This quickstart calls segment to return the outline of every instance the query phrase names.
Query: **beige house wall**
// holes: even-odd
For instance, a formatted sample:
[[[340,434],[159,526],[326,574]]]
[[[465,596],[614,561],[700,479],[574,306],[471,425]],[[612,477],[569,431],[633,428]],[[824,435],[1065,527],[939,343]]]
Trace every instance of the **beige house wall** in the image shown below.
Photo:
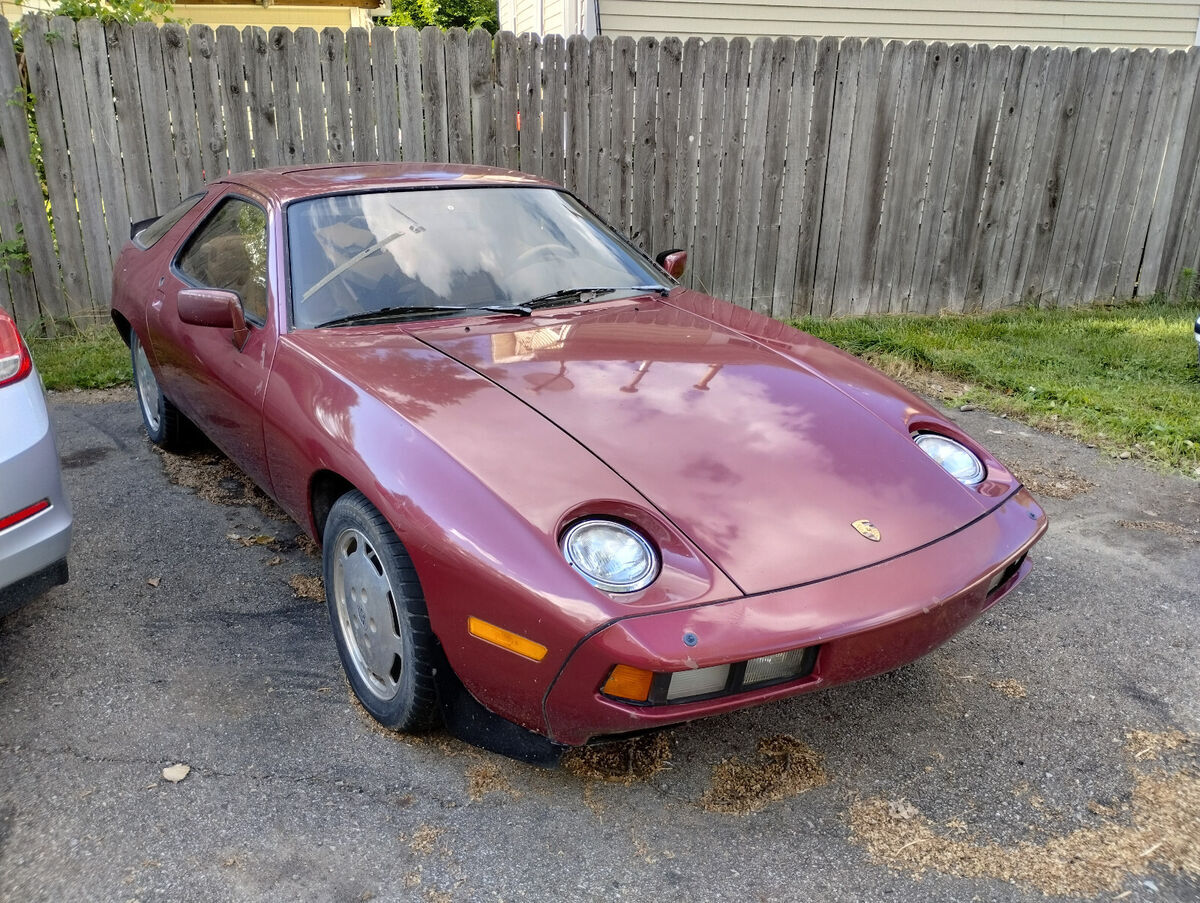
[[[1187,48],[1196,42],[1200,2],[1135,2],[1131,0],[978,0],[968,5],[946,0],[903,0],[887,5],[874,0],[835,0],[826,4],[815,0],[757,0],[751,3],[722,0],[600,0],[600,30],[604,35],[709,36],[830,36],[977,43],[1082,46],[1137,46]]]
[[[308,26],[319,29],[330,26],[345,29],[354,26],[367,26],[371,22],[367,10],[337,6],[291,6],[284,4],[274,4],[268,8],[252,4],[236,4],[220,5],[176,3],[174,17],[192,24],[205,24],[214,27],[221,25],[232,25],[240,28],[249,25],[257,25],[268,29],[276,25],[290,27]],[[20,6],[12,0],[0,0],[0,14],[14,22],[27,12],[52,8],[57,5],[56,0],[26,0]]]
[[[329,27],[345,29],[355,26],[366,27],[371,23],[367,10],[337,6],[291,6],[284,4],[272,4],[268,9],[258,5],[211,5],[176,3],[174,16],[194,24],[203,24],[215,27],[222,25],[231,25],[241,28],[252,24],[268,29],[274,26],[282,26],[292,28],[306,26],[318,29]]]

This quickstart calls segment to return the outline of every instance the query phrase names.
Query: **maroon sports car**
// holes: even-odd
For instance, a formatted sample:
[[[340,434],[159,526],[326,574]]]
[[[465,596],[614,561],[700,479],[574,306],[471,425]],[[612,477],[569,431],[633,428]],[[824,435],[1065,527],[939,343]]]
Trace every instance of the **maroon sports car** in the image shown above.
[[[461,737],[530,760],[552,759],[560,748],[746,707],[878,674],[922,656],[971,622],[1026,576],[1029,550],[1047,527],[1042,509],[1003,465],[941,414],[860,361],[781,323],[677,285],[682,252],[650,261],[559,186],[519,173],[472,167],[379,164],[249,172],[224,178],[154,222],[138,224],[115,269],[112,318],[131,348],[141,412],[152,442],[176,446],[194,423],[322,544],[329,612],[343,666],[362,705],[384,725],[411,731],[442,716]]]

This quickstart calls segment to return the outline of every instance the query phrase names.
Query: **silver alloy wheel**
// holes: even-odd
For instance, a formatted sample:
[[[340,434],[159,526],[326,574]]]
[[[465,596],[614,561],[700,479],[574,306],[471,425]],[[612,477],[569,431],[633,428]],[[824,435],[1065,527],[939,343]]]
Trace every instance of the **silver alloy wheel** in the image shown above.
[[[155,434],[160,430],[161,424],[160,406],[159,402],[160,390],[144,349],[136,333],[131,335],[138,396],[150,433]]]
[[[399,691],[402,671],[403,641],[394,595],[380,556],[361,531],[351,528],[338,534],[333,550],[332,589],[340,628],[357,674],[374,695],[384,701],[391,700]]]

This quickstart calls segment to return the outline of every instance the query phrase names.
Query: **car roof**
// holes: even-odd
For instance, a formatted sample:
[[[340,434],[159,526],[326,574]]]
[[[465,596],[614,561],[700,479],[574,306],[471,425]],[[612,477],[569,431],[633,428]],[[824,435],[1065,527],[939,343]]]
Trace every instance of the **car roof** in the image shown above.
[[[468,187],[527,186],[560,188],[555,183],[520,171],[473,165],[432,163],[355,163],[260,169],[230,175],[216,181],[215,185],[231,184],[245,187],[282,203],[302,198],[335,193],[421,187]]]

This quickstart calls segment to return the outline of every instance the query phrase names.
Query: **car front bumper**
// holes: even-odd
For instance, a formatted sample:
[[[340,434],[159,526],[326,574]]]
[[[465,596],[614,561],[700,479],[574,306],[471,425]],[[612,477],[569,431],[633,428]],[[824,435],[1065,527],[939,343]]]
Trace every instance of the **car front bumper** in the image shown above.
[[[58,454],[39,379],[35,373],[21,381],[0,390],[0,520],[46,500],[48,507],[0,531],[0,615],[6,614],[52,586],[65,582],[67,557],[72,529],[72,511],[62,483]]]
[[[559,744],[580,745],[599,737],[631,733],[739,709],[876,675],[918,659],[960,631],[1015,587],[1031,568],[1026,554],[1047,528],[1047,518],[1030,494],[1022,488],[988,515],[941,540],[888,561],[822,581],[763,594],[660,613],[628,616],[585,638],[564,665],[544,699],[543,708],[548,737]],[[784,683],[699,701],[650,705],[621,702],[599,692],[615,663],[661,673],[731,663],[805,647],[816,647],[815,664],[806,676]]]

